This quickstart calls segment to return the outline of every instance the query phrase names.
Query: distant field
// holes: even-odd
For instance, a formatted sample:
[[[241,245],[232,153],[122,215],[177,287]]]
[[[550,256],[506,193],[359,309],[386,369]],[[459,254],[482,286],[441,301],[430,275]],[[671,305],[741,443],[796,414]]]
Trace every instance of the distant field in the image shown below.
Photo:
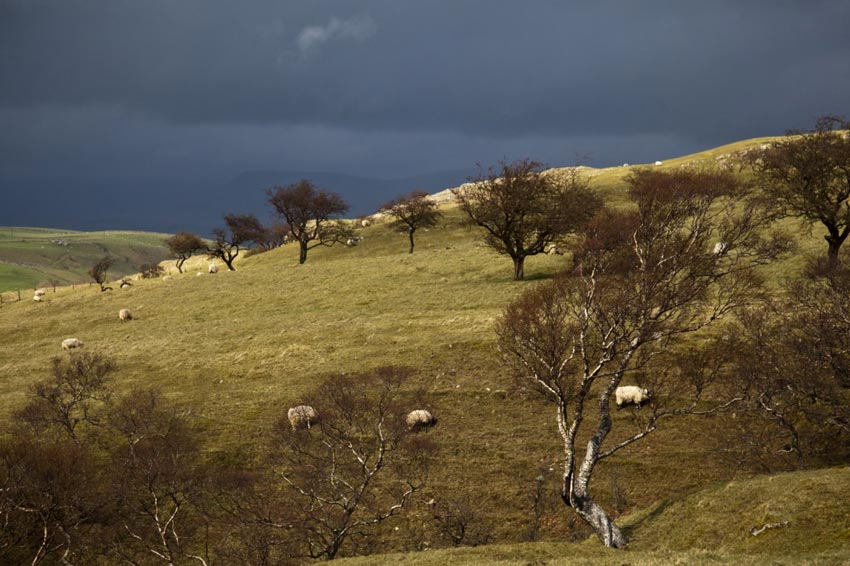
[[[139,271],[139,266],[145,263],[156,263],[169,257],[163,241],[168,235],[145,232],[115,231],[84,232],[41,228],[19,227],[0,227],[0,293],[33,288],[39,286],[64,285],[89,281],[86,271],[99,259],[107,255],[114,259],[114,263],[108,274],[112,279]]]

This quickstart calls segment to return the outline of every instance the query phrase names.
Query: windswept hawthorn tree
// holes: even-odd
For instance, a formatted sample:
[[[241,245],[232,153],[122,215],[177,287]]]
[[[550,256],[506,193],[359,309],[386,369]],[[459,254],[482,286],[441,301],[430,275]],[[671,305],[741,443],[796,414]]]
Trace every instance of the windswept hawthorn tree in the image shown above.
[[[383,204],[379,210],[395,219],[393,223],[394,227],[407,231],[410,243],[409,254],[414,252],[414,233],[419,228],[434,226],[442,214],[438,209],[435,202],[426,198],[428,194],[424,191],[414,190],[408,194]]]
[[[194,254],[206,250],[206,246],[201,238],[195,234],[183,231],[176,234],[165,240],[165,243],[173,255],[177,258],[176,266],[181,274],[182,272],[182,265]]]
[[[486,173],[482,172],[468,184],[453,191],[462,211],[468,215],[471,221],[485,230],[484,242],[498,252],[512,258],[514,265],[514,280],[523,280],[525,257],[543,253],[551,243],[579,229],[601,207],[601,199],[589,189],[587,181],[576,168],[570,169],[565,178],[543,174],[543,164],[527,159],[511,162],[500,161],[498,168],[492,168]]]
[[[252,242],[261,241],[265,233],[265,228],[255,215],[251,214],[238,215],[234,214],[225,214],[224,218],[227,229],[217,228],[213,230],[214,239],[211,247],[207,248],[207,253],[210,258],[219,258],[224,262],[230,271],[235,271],[233,264],[241,249]]]
[[[291,237],[300,244],[299,264],[306,262],[308,250],[321,245],[331,246],[339,242],[344,242],[354,234],[350,229],[334,219],[349,210],[349,206],[339,194],[317,188],[311,181],[304,179],[285,187],[277,186],[267,189],[266,193],[268,202],[288,226]]]
[[[838,117],[825,116],[818,119],[814,130],[808,132],[788,131],[790,137],[771,144],[763,150],[755,153],[752,160],[756,174],[769,200],[779,214],[800,218],[810,224],[820,223],[828,231],[824,238],[828,242],[827,263],[830,270],[837,265],[840,248],[850,233],[850,131],[850,122]]]
[[[509,306],[497,325],[500,349],[519,379],[551,401],[563,448],[561,498],[590,526],[607,547],[624,548],[627,539],[606,510],[595,501],[590,488],[594,470],[600,462],[655,431],[659,421],[667,416],[716,412],[738,399],[708,394],[722,369],[711,355],[673,356],[683,336],[700,331],[743,303],[759,288],[752,269],[774,257],[783,247],[784,239],[761,237],[765,217],[754,206],[740,201],[741,185],[729,174],[691,171],[663,172],[639,169],[628,180],[636,211],[602,213],[590,224],[585,239],[576,251],[575,272],[533,289]],[[660,376],[651,387],[656,396],[632,429],[613,432],[610,401],[618,385],[638,381],[640,370]],[[583,455],[578,439],[589,437]]]

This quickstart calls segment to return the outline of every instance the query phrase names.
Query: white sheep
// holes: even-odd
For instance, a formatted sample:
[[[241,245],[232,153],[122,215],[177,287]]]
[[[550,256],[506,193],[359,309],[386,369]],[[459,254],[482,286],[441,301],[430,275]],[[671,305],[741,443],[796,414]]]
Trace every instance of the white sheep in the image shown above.
[[[563,253],[558,246],[554,244],[550,246],[546,252],[549,255],[563,255]]]
[[[293,430],[300,429],[308,429],[319,421],[319,416],[317,412],[312,406],[306,405],[300,405],[290,408],[288,411],[287,416]]]
[[[134,320],[131,311],[128,309],[124,308],[119,310],[119,320],[124,321]]]
[[[34,294],[33,300],[36,302],[42,302],[44,299],[42,295],[36,294],[35,296]]]
[[[625,405],[635,404],[638,407],[651,400],[652,394],[649,390],[636,386],[619,386],[615,392],[615,397],[618,410]]]
[[[373,223],[368,219],[362,219],[361,222],[361,226],[364,228],[368,228]]]
[[[67,351],[73,349],[81,347],[84,345],[82,341],[76,338],[67,338],[62,341],[62,349]]]
[[[209,264],[208,271],[211,274],[215,274],[219,272],[219,268],[217,264]]]
[[[717,255],[721,254],[727,250],[728,244],[725,242],[720,241],[720,242],[715,243],[713,250],[713,255]]]
[[[661,161],[655,161],[655,165],[658,166],[662,165],[664,163]]]
[[[422,409],[410,411],[406,417],[406,423],[411,430],[418,430],[431,427],[437,424],[437,419],[429,411]]]
[[[44,289],[37,289],[34,291],[34,295],[37,296],[42,296],[46,295],[47,291]]]

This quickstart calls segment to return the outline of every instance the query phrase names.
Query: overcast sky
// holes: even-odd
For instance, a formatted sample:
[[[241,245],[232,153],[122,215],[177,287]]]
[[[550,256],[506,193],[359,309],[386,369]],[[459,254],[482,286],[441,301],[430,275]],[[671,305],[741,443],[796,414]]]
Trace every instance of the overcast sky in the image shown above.
[[[0,0],[0,173],[8,175],[163,175],[194,177],[229,177],[246,170],[277,169],[338,172],[377,177],[404,176],[528,156],[555,165],[572,164],[576,154],[587,155],[596,166],[662,159],[740,139],[809,127],[820,113],[850,114],[850,1],[735,1],[377,0],[227,1],[205,0]]]

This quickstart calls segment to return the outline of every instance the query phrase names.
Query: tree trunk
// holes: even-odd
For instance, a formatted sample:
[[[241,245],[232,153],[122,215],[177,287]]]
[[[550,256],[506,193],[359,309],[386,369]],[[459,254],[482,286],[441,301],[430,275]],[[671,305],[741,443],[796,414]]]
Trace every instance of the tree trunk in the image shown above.
[[[830,271],[834,270],[838,263],[839,252],[843,241],[827,235],[826,239],[828,243],[827,266]]]
[[[513,257],[514,267],[514,280],[516,281],[524,279],[524,257]]]
[[[178,272],[182,274],[182,266],[185,261],[185,258],[181,258],[177,260],[176,265]]]
[[[308,249],[307,247],[307,243],[303,241],[298,242],[300,245],[299,264],[302,264],[306,262]]]
[[[587,496],[580,497],[573,493],[571,499],[573,508],[584,521],[588,523],[605,546],[610,548],[625,549],[627,542],[624,535],[607,512],[598,504]]]
[[[410,244],[409,253],[412,254],[414,250],[414,235],[415,229],[409,229],[409,238]]]

